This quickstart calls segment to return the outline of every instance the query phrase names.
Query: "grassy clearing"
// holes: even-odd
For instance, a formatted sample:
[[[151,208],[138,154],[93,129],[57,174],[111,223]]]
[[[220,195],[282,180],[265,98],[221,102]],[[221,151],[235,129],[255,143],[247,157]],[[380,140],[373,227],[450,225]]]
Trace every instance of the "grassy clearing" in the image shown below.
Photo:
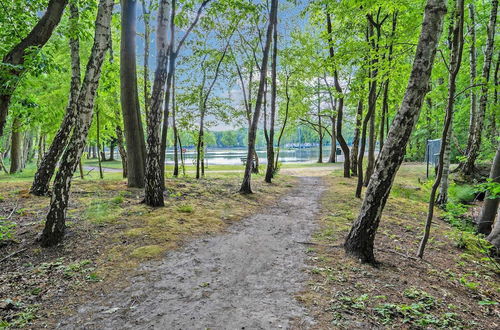
[[[295,183],[295,178],[280,175],[271,186],[264,183],[261,176],[255,176],[253,180],[254,195],[244,196],[237,193],[241,181],[238,173],[208,177],[200,180],[189,178],[167,178],[165,196],[166,206],[162,208],[152,208],[140,203],[143,198],[143,189],[128,189],[125,180],[119,178],[120,173],[105,173],[105,180],[91,179],[74,179],[67,217],[67,235],[63,243],[56,248],[41,249],[36,242],[36,236],[42,229],[50,198],[31,196],[28,191],[32,178],[16,178],[9,182],[4,176],[0,180],[0,219],[8,217],[11,212],[9,238],[0,245],[0,255],[5,256],[18,251],[22,251],[1,264],[0,283],[0,304],[7,304],[5,309],[0,308],[0,328],[10,326],[52,327],[54,322],[66,313],[71,313],[78,304],[100,293],[115,290],[127,284],[127,278],[135,275],[141,262],[162,258],[167,251],[177,248],[193,237],[221,232],[230,224],[274,202]]]
[[[344,179],[339,169],[328,179],[332,187],[323,197],[323,215],[321,221],[322,229],[313,237],[316,244],[307,250],[310,255],[310,279],[307,289],[299,295],[298,299],[304,302],[319,321],[317,328],[398,328],[459,328],[492,329],[498,327],[500,288],[498,270],[485,253],[488,244],[478,237],[436,217],[431,232],[431,238],[423,261],[414,258],[423,229],[426,216],[429,191],[432,182],[426,181],[424,167],[417,165],[406,165],[401,168],[386,206],[376,240],[376,256],[381,263],[378,268],[360,264],[356,260],[346,257],[342,248],[335,247],[342,245],[362,202],[354,197],[356,178]],[[457,197],[453,191],[452,198]]]

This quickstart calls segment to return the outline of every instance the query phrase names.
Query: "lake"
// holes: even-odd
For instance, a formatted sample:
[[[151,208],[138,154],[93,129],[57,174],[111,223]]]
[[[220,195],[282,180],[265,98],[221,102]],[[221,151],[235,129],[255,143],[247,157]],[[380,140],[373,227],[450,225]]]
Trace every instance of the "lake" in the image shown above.
[[[238,165],[242,164],[241,158],[247,157],[247,148],[207,148],[205,158],[209,165]],[[296,163],[315,162],[318,160],[319,152],[319,147],[312,147],[310,148],[282,148],[279,157],[279,161],[283,163]],[[189,148],[184,152],[186,164],[195,164],[196,160],[196,150],[193,148]],[[267,164],[266,149],[257,149],[257,153],[259,157],[259,164]],[[330,154],[330,146],[323,146],[323,161],[326,162]],[[167,150],[167,157],[166,164],[173,164],[173,150]],[[337,161],[343,161],[343,155],[337,155]]]

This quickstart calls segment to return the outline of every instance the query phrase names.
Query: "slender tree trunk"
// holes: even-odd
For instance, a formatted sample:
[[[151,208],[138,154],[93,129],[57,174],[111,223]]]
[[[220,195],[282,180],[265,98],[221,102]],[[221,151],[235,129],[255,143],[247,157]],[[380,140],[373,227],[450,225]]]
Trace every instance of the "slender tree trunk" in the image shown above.
[[[442,186],[442,194],[440,202],[445,203],[447,198],[447,181],[449,169],[449,152],[446,156],[452,132],[451,129],[452,125],[455,94],[456,90],[456,79],[460,69],[462,57],[464,39],[463,35],[464,15],[464,0],[457,0],[453,19],[453,26],[451,48],[451,57],[449,69],[449,81],[448,96],[445,120],[439,157],[438,170],[435,181],[431,189],[428,212],[423,238],[422,238],[417,255],[422,259],[429,236],[433,217],[434,207],[437,189],[442,182],[444,172],[447,166],[447,173],[445,173],[446,182]],[[445,157],[448,157],[447,164]]]
[[[127,178],[128,173],[127,172],[127,154],[123,141],[123,134],[122,129],[120,125],[116,125],[115,130],[117,138],[117,143],[120,156],[122,164],[122,174],[123,178]]]
[[[180,154],[181,164],[183,175],[184,176],[186,175],[185,170],[184,154],[183,149],[181,138],[179,133],[178,135],[178,139]]]
[[[20,118],[17,116],[13,119],[11,137],[10,161],[10,169],[8,173],[13,174],[21,171],[22,165],[22,139],[21,122]]]
[[[81,157],[78,163],[80,178],[81,179],[83,180],[84,178],[83,168],[82,164],[82,160]]]
[[[128,153],[127,161],[128,183],[128,187],[144,187],[145,163],[145,143],[139,104],[136,67],[136,0],[121,0],[121,36],[120,69],[121,103],[124,126],[125,139]]]
[[[352,175],[355,175],[354,176],[358,175],[358,164],[357,160],[359,149],[360,132],[362,123],[363,102],[363,98],[361,98],[358,102],[357,112],[356,117],[356,124],[354,132],[353,144],[351,152],[351,163]]]
[[[98,156],[98,161],[99,173],[100,179],[103,179],[103,168],[102,170],[103,153],[101,152],[100,135],[100,113],[96,105],[96,130],[97,148],[98,148],[97,152]]]
[[[492,197],[489,192],[487,192],[484,201],[480,216],[478,220],[477,229],[478,233],[489,235],[492,230],[493,223],[497,212],[500,201],[500,198],[496,197]],[[491,182],[500,183],[500,143],[497,148],[497,151],[491,168],[490,175]],[[500,227],[497,223],[496,227]],[[498,248],[500,245],[496,244]],[[498,236],[498,233],[494,235]]]
[[[256,154],[255,147],[257,129],[263,100],[264,88],[268,66],[269,53],[273,30],[274,22],[274,18],[277,17],[277,12],[278,0],[272,0],[271,5],[270,19],[269,20],[266,35],[266,40],[264,45],[261,68],[260,71],[260,78],[256,101],[255,108],[248,134],[248,145],[247,162],[245,168],[244,177],[239,192],[244,194],[248,194],[252,193],[251,184],[251,176],[254,154]]]
[[[474,4],[470,3],[469,8],[470,23],[468,27],[468,32],[470,36],[470,48],[469,53],[470,61],[470,85],[472,86],[476,83],[477,69],[476,50],[475,13],[475,9]],[[469,128],[469,132],[467,145],[466,150],[466,154],[468,154],[472,147],[475,129],[477,110],[477,101],[476,92],[474,88],[470,88],[470,105]]]
[[[115,159],[114,155],[115,153],[115,143],[114,139],[110,141],[110,147],[109,145],[110,151],[109,161],[114,161]]]
[[[71,13],[70,22],[70,28],[73,32],[70,38],[71,67],[72,71],[70,87],[70,95],[68,104],[64,118],[52,142],[48,152],[44,155],[34,177],[30,192],[31,193],[38,196],[46,195],[49,191],[49,185],[54,173],[58,162],[66,146],[76,119],[76,105],[81,83],[80,56],[79,53],[79,40],[76,32],[79,17],[76,5],[72,3],[70,6]]]
[[[286,98],[285,107],[285,113],[282,127],[281,127],[277,142],[277,150],[275,159],[275,163],[274,170],[276,171],[278,168],[279,157],[281,142],[286,126],[288,120],[289,112],[290,97],[289,92],[289,81],[290,75],[287,75],[285,82],[285,94]]]
[[[175,92],[175,76],[173,77],[172,92],[172,120],[174,139],[174,166],[173,175],[174,177],[178,177],[179,173],[179,158],[178,154],[179,142],[177,125],[176,120],[176,113]]]
[[[269,137],[269,141],[267,151],[267,165],[265,178],[265,182],[271,183],[273,177],[275,172],[274,165],[274,138],[275,132],[274,130],[275,126],[276,108],[277,86],[277,60],[278,46],[277,17],[272,18],[274,22],[273,33],[273,49],[272,54],[271,77],[272,84],[271,87],[271,103],[270,120]],[[277,16],[277,10],[274,15]]]
[[[147,118],[149,103],[150,102],[149,95],[149,63],[150,49],[151,19],[151,1],[150,1],[142,0],[142,8],[144,27],[145,32],[144,33],[144,67],[143,84],[144,102],[145,114]]]
[[[44,14],[26,37],[11,49],[3,58],[2,65],[3,68],[0,72],[0,137],[3,136],[3,131],[7,118],[10,101],[21,75],[26,69],[23,65],[28,54],[35,49],[43,47],[50,37],[53,31],[58,24],[62,16],[64,10],[69,0],[50,0],[48,4],[47,9]]]
[[[453,119],[452,117],[449,130],[445,140],[445,145],[443,161],[443,172],[439,188],[439,192],[438,196],[436,200],[436,204],[443,207],[445,206],[448,200],[449,176],[450,172],[451,152],[451,140],[453,123]]]
[[[70,188],[73,175],[79,163],[91,123],[95,96],[99,81],[102,64],[104,60],[105,54],[109,47],[111,35],[110,26],[113,8],[113,0],[101,0],[99,4],[95,25],[95,32],[94,43],[87,65],[86,72],[78,98],[77,111],[78,115],[73,132],[68,145],[63,155],[60,166],[55,178],[50,207],[46,220],[44,229],[40,238],[41,245],[46,247],[55,245],[61,241],[64,235],[65,229],[65,215],[68,204]]]
[[[482,71],[482,79],[484,84],[481,89],[481,95],[479,101],[479,107],[476,118],[474,129],[471,133],[473,135],[472,142],[468,151],[466,160],[462,167],[461,173],[467,176],[473,174],[476,160],[479,154],[481,143],[481,137],[484,126],[484,122],[488,98],[488,86],[490,75],[490,69],[492,60],[494,44],[496,19],[497,19],[498,0],[492,0],[492,7],[487,32],[487,36],[486,49],[484,55],[484,59]]]
[[[367,187],[373,172],[374,165],[375,161],[375,130],[376,132],[375,125],[375,109],[374,111],[370,118],[369,124],[368,147],[368,161],[366,169],[366,173],[365,173],[363,185]],[[376,82],[373,83],[376,84]]]
[[[401,106],[394,119],[383,149],[379,155],[377,163],[358,217],[353,225],[345,243],[345,252],[359,259],[363,262],[375,263],[373,251],[374,240],[382,212],[386,202],[396,173],[403,159],[407,143],[418,117],[424,97],[428,89],[428,85],[439,39],[442,29],[443,18],[446,12],[446,5],[444,0],[428,0],[425,9],[424,19],[414,61],[407,88]]]
[[[168,20],[168,10],[169,4],[168,0],[161,0],[158,11],[156,41],[156,45],[157,51],[155,76],[152,89],[151,102],[147,118],[147,145],[148,145],[146,162],[145,177],[145,203],[150,206],[156,207],[164,205],[163,192],[163,185],[161,172],[164,171],[164,166],[161,162],[161,146],[160,141],[163,98],[164,94],[163,92],[167,77],[167,67],[168,57],[167,50],[168,46],[166,37]]]
[[[331,115],[333,116],[330,116],[331,124],[331,150],[330,155],[328,161],[330,163],[336,163],[336,119],[335,115]]]
[[[337,139],[343,152],[344,156],[344,177],[350,178],[350,151],[348,146],[342,134],[343,108],[344,102],[343,91],[340,85],[338,77],[338,72],[336,68],[334,70],[334,83],[336,91],[340,95],[338,99],[337,122],[337,127],[336,131]],[[327,26],[329,49],[329,55],[331,59],[334,59],[334,51],[332,37],[332,30],[331,17],[329,13],[327,13]]]
[[[317,82],[317,96],[318,100],[317,107],[318,130],[319,144],[319,154],[317,163],[323,163],[323,135],[322,128],[321,107],[320,86],[320,81],[318,77]]]
[[[363,121],[360,148],[358,159],[358,180],[355,195],[357,198],[361,198],[362,189],[364,180],[363,179],[363,162],[365,151],[368,125],[375,114],[375,108],[374,104],[376,103],[376,82],[371,79],[373,74],[376,69],[372,69],[369,73],[370,82],[369,83],[369,87],[368,108],[367,113]],[[371,28],[371,36],[373,31]]]

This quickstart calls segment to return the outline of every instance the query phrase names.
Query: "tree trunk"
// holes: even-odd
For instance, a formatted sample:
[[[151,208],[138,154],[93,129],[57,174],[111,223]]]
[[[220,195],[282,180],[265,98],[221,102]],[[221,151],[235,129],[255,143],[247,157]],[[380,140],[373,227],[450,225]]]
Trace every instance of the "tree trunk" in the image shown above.
[[[500,250],[500,213],[499,216],[496,221],[493,229],[486,239],[498,250],[496,251]]]
[[[368,108],[367,113],[363,121],[361,138],[360,149],[358,159],[358,180],[355,195],[357,198],[361,198],[362,189],[363,185],[363,162],[365,151],[366,145],[366,141],[368,125],[374,115],[375,109],[374,103],[376,103],[376,82],[371,80],[373,74],[375,70],[372,69],[369,73],[370,80],[369,85]],[[370,32],[373,34],[373,31]]]
[[[123,134],[122,129],[120,125],[116,125],[115,130],[117,138],[117,143],[120,156],[122,164],[122,174],[123,178],[127,178],[128,173],[127,172],[127,154],[123,141]]]
[[[114,161],[115,159],[114,155],[115,153],[115,141],[113,138],[110,142],[110,147],[109,145],[110,150],[109,161]]]
[[[498,208],[500,202],[500,198],[491,198],[490,194],[491,193],[487,192],[485,197],[484,202],[478,222],[477,229],[478,233],[484,234],[486,236],[490,234],[492,227]],[[497,151],[491,168],[490,175],[491,182],[500,183],[500,143],[497,148]],[[497,223],[496,227],[500,227]],[[497,247],[500,247],[500,245],[497,244]]]
[[[145,163],[145,148],[144,135],[141,118],[138,95],[136,64],[136,0],[121,0],[121,36],[120,69],[121,103],[124,126],[125,138],[128,154],[127,161],[128,183],[128,187],[144,187]]]
[[[451,121],[447,136],[446,137],[444,154],[443,161],[443,172],[441,180],[439,189],[440,189],[436,202],[436,204],[444,208],[448,200],[449,176],[450,172],[451,150],[451,139],[453,123],[453,117]]]
[[[2,63],[4,68],[0,71],[0,137],[3,136],[3,131],[7,118],[10,101],[19,80],[22,74],[26,69],[23,64],[28,56],[34,49],[43,47],[50,37],[53,31],[58,24],[62,16],[64,9],[69,0],[50,0],[46,11],[27,36],[11,49],[4,57]]]
[[[100,134],[100,113],[96,105],[96,130],[97,148],[99,173],[100,179],[103,179],[102,161],[105,160],[103,156],[103,152],[101,151]]]
[[[319,152],[318,159],[317,163],[323,163],[323,135],[322,128],[321,107],[320,86],[320,81],[318,77],[317,82],[317,96],[318,100],[317,109],[318,129],[319,145]]]
[[[289,81],[290,75],[287,75],[285,82],[285,94],[286,98],[285,109],[285,116],[283,122],[283,124],[280,131],[277,142],[277,151],[275,159],[275,163],[274,170],[276,171],[278,168],[279,157],[281,141],[283,135],[285,130],[288,119],[289,111],[290,98],[289,91]]]
[[[144,27],[144,65],[143,86],[144,102],[145,114],[147,118],[149,104],[150,100],[149,97],[149,61],[150,49],[151,19],[151,0],[146,5],[146,0],[142,0],[142,8]]]
[[[157,54],[156,59],[156,68],[151,97],[151,102],[147,118],[147,143],[148,147],[147,152],[145,178],[145,203],[150,206],[156,207],[164,205],[162,176],[160,172],[164,171],[164,166],[160,161],[161,144],[160,143],[160,134],[162,109],[165,83],[167,76],[167,63],[168,59],[167,48],[168,48],[166,35],[168,20],[168,12],[169,0],[161,0],[158,11],[156,41]]]
[[[469,8],[470,23],[468,27],[468,32],[470,36],[470,48],[469,52],[470,62],[470,85],[473,86],[476,82],[477,70],[476,51],[475,12],[474,4],[470,3]],[[470,88],[470,104],[469,127],[469,132],[466,150],[466,155],[470,152],[473,142],[476,121],[477,109],[477,101],[476,92],[474,88]]]
[[[383,149],[379,155],[372,178],[368,187],[358,218],[353,225],[344,245],[346,253],[360,259],[363,262],[375,263],[373,251],[374,240],[382,212],[386,202],[396,173],[403,159],[408,140],[417,120],[425,94],[428,90],[428,85],[439,39],[442,29],[443,18],[446,12],[446,5],[444,0],[428,0],[425,10],[424,19],[411,74],[401,107],[393,121]]]
[[[8,173],[13,174],[21,171],[22,163],[22,139],[21,122],[20,117],[16,116],[13,121],[12,126],[11,139],[10,162],[10,169]]]
[[[331,150],[330,155],[328,161],[330,163],[336,163],[336,118],[333,114],[331,117],[330,115],[331,125]]]
[[[38,196],[47,195],[49,191],[49,185],[54,173],[58,162],[66,146],[75,122],[76,114],[76,104],[81,83],[80,55],[79,54],[79,40],[76,31],[79,17],[78,12],[78,8],[73,2],[70,6],[71,15],[70,20],[70,29],[75,33],[72,33],[69,42],[70,46],[71,66],[72,72],[71,77],[69,102],[62,122],[52,142],[48,151],[43,157],[39,166],[35,174],[33,183],[30,189],[30,193]]]
[[[375,125],[375,109],[370,118],[369,124],[368,147],[368,161],[364,178],[363,186],[367,187],[370,179],[372,175],[375,161],[375,130],[376,132]],[[376,82],[373,83],[376,85]]]
[[[342,134],[343,108],[344,102],[343,91],[340,85],[338,77],[338,72],[335,67],[334,74],[334,83],[336,91],[340,95],[338,99],[337,122],[337,127],[336,131],[337,139],[343,152],[344,156],[344,177],[350,178],[350,151],[348,146]],[[332,37],[332,30],[331,17],[329,13],[327,13],[327,26],[329,49],[329,55],[331,59],[334,59],[334,51]]]
[[[251,184],[251,173],[252,171],[254,154],[256,154],[255,146],[257,129],[263,100],[264,91],[264,87],[266,79],[268,65],[269,53],[273,30],[274,22],[274,18],[277,17],[277,12],[278,0],[272,0],[271,5],[270,19],[269,20],[266,35],[266,39],[264,47],[260,72],[260,78],[256,101],[255,108],[248,134],[248,143],[247,162],[245,168],[244,177],[239,192],[244,194],[248,194],[252,193]]]
[[[363,98],[361,98],[358,102],[357,112],[356,117],[356,126],[355,126],[353,142],[351,153],[351,165],[352,175],[356,176],[357,174],[358,176],[358,164],[357,160],[359,149],[360,132],[362,123],[363,103]]]
[[[267,165],[265,177],[265,182],[271,183],[275,172],[274,165],[274,138],[275,132],[274,130],[275,126],[276,108],[277,86],[277,58],[278,48],[277,44],[278,40],[277,23],[277,17],[272,18],[274,22],[273,31],[273,44],[271,72],[271,103],[270,120],[269,137],[269,141],[267,151]],[[277,16],[277,10],[274,15]]]
[[[114,1],[112,0],[101,0],[99,4],[95,25],[95,33],[94,42],[87,66],[84,80],[79,94],[77,108],[78,117],[68,145],[63,155],[60,166],[55,178],[50,207],[46,220],[44,229],[40,238],[41,244],[44,247],[52,246],[57,244],[62,240],[65,230],[65,216],[68,203],[72,177],[79,163],[91,123],[95,98],[102,66],[106,52],[110,45],[111,33],[110,26]]]
[[[172,121],[174,140],[174,166],[173,175],[174,177],[178,177],[179,173],[179,159],[178,155],[179,141],[176,119],[176,113],[175,92],[175,76],[173,77],[172,92]]]
[[[475,162],[479,154],[481,143],[481,137],[484,126],[484,122],[487,105],[488,93],[488,86],[490,75],[490,69],[492,60],[494,44],[495,30],[496,20],[497,16],[498,0],[492,0],[492,6],[487,32],[487,36],[486,49],[484,55],[484,59],[482,71],[482,81],[484,84],[481,89],[481,94],[479,102],[479,108],[476,117],[476,122],[474,126],[474,130],[470,133],[473,134],[471,146],[467,154],[467,158],[462,167],[461,173],[467,176],[473,174],[475,167]]]
[[[430,197],[427,218],[423,237],[420,244],[417,256],[422,259],[429,236],[433,217],[436,192],[443,178],[443,174],[447,165],[449,170],[449,151],[447,156],[446,155],[452,132],[451,130],[453,117],[455,93],[456,89],[456,79],[460,69],[462,57],[464,39],[463,38],[464,12],[464,0],[457,0],[455,9],[453,15],[453,24],[451,48],[451,57],[449,69],[449,80],[448,97],[446,110],[446,114],[439,157],[438,170],[435,181],[432,187]],[[445,174],[446,181],[442,188],[443,192],[442,200],[446,201],[447,191],[447,185],[448,173]],[[448,157],[448,161],[446,164],[445,156]]]

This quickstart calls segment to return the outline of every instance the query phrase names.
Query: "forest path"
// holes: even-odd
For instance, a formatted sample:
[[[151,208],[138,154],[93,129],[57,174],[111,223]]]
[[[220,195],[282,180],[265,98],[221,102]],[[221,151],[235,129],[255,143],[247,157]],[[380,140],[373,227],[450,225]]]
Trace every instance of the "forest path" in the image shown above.
[[[78,308],[76,315],[60,323],[59,328],[112,329],[268,329],[297,327],[306,328],[314,322],[293,296],[302,289],[307,279],[306,268],[306,247],[299,242],[308,241],[317,225],[315,218],[320,208],[320,198],[326,186],[320,176],[299,177],[299,184],[275,204],[230,226],[224,233],[194,240],[178,250],[168,253],[162,261],[148,263],[141,267],[142,274],[131,279],[131,285],[123,291],[117,292]]]

